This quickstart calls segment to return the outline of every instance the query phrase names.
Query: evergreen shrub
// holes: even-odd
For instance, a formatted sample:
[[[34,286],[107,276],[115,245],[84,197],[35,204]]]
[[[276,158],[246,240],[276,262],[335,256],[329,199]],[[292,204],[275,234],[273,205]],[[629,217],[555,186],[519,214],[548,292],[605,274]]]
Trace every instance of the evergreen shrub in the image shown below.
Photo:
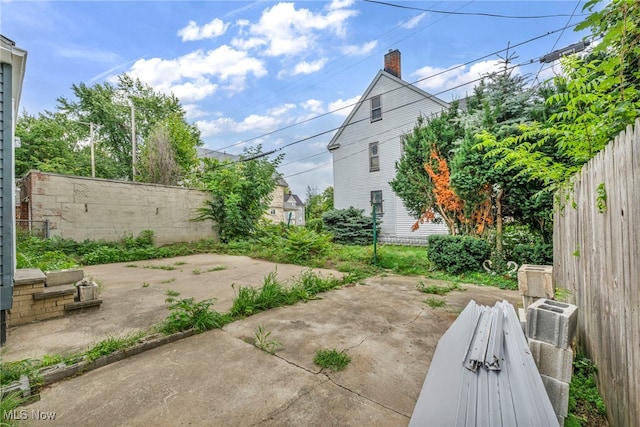
[[[323,219],[324,229],[333,235],[335,243],[350,245],[367,245],[373,243],[373,218],[364,215],[364,210],[351,207],[346,209],[336,209],[323,213]],[[378,221],[378,232],[380,223]]]
[[[458,274],[473,271],[481,271],[484,260],[489,259],[491,252],[490,244],[486,240],[467,236],[435,235],[431,235],[428,240],[427,254],[430,260],[438,268],[452,274]]]

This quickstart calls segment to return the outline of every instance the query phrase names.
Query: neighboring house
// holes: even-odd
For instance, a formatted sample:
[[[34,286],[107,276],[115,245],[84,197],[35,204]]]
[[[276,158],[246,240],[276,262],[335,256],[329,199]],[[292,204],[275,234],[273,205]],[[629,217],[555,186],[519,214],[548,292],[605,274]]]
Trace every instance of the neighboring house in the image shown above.
[[[419,116],[430,117],[438,114],[449,107],[447,103],[401,79],[400,51],[394,50],[387,53],[384,58],[384,70],[379,71],[352,111],[328,145],[328,149],[333,155],[334,193],[334,205],[337,210],[352,206],[364,210],[366,215],[370,215],[374,204],[381,224],[380,241],[388,243],[409,244],[426,244],[426,236],[433,234],[447,234],[446,225],[428,223],[420,226],[419,230],[412,232],[411,227],[417,221],[407,211],[402,201],[392,190],[389,183],[395,176],[395,163],[399,160],[402,150],[402,135],[411,133]]]
[[[274,224],[278,224],[283,222],[284,214],[285,210],[284,206],[284,202],[285,194],[288,188],[288,184],[283,178],[279,178],[277,182],[276,187],[272,193],[271,196],[270,206],[265,213],[265,218],[269,221]]]
[[[272,193],[269,207],[266,211],[264,217],[270,222],[276,224],[283,222],[287,222],[289,212],[294,212],[292,218],[297,218],[299,207],[285,209],[285,199],[287,195],[288,184],[283,178],[278,178],[276,187]],[[201,147],[197,147],[198,158],[214,158],[220,161],[238,161],[240,156],[229,154],[222,152],[208,149]],[[300,202],[302,206],[302,224],[297,221],[293,224],[300,225],[304,225],[304,205]],[[295,196],[298,201],[301,200]]]
[[[0,34],[0,172],[0,300],[0,345],[6,341],[6,310],[11,309],[13,297],[13,286],[15,263],[15,250],[14,219],[15,214],[14,201],[14,134],[26,64],[27,52],[16,47],[14,42]]]
[[[284,222],[288,224],[294,225],[305,226],[305,205],[297,195],[291,194],[284,194]]]

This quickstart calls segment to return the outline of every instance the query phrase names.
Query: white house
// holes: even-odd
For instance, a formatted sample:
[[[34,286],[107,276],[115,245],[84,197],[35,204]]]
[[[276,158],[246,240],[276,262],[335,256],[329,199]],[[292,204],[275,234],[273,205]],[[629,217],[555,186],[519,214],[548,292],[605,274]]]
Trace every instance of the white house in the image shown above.
[[[388,51],[384,58],[384,69],[378,72],[352,111],[328,145],[328,149],[333,155],[334,193],[334,205],[337,210],[352,206],[364,210],[366,215],[371,214],[374,203],[378,217],[382,221],[380,241],[388,243],[409,244],[425,244],[427,236],[433,234],[447,234],[447,227],[443,224],[423,224],[415,233],[410,230],[416,220],[407,211],[402,201],[392,190],[389,183],[395,176],[395,164],[401,155],[402,145],[401,136],[412,131],[419,116],[430,117],[448,108],[447,103],[401,79],[401,56],[398,50]]]

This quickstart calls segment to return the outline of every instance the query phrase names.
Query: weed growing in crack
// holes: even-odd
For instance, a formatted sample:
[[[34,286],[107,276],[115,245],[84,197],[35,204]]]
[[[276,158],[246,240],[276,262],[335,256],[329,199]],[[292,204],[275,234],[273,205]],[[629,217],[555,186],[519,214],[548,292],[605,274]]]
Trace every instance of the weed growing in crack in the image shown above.
[[[318,366],[336,371],[340,371],[344,369],[351,361],[351,357],[344,351],[339,351],[335,349],[326,349],[318,350],[314,359],[314,364],[318,365]]]
[[[446,300],[441,298],[434,297],[430,297],[426,299],[423,302],[433,308],[435,308],[444,307],[446,304]]]
[[[263,325],[258,325],[258,326],[255,332],[255,338],[254,345],[262,350],[267,352],[271,354],[275,353],[276,349],[282,346],[280,342],[270,337],[272,333],[271,331],[267,331]]]
[[[140,340],[145,334],[144,332],[139,332],[132,335],[117,337],[119,336],[109,336],[105,339],[99,342],[91,348],[87,350],[85,354],[88,360],[92,361],[115,352],[122,349],[130,347]]]
[[[190,329],[195,329],[201,332],[216,328],[220,328],[232,320],[231,316],[213,310],[213,299],[207,299],[196,303],[193,298],[177,299],[180,294],[176,291],[168,290],[166,293],[167,297],[165,301],[169,304],[170,314],[160,326],[160,330],[165,333],[169,334]]]
[[[421,292],[429,294],[444,295],[451,291],[459,289],[459,285],[454,283],[455,284],[450,284],[442,286],[436,285],[425,285],[425,283],[420,280],[415,287]]]

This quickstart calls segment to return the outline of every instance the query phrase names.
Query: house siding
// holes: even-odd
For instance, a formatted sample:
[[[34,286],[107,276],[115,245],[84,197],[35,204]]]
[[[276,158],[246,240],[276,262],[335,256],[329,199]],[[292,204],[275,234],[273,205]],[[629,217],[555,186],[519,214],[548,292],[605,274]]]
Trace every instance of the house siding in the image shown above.
[[[411,232],[411,226],[417,221],[408,214],[401,199],[395,195],[389,184],[395,176],[395,164],[401,155],[401,136],[412,131],[419,116],[429,117],[442,111],[443,105],[429,99],[423,94],[399,80],[381,71],[365,94],[345,127],[335,142],[339,144],[339,148],[333,150],[334,196],[334,206],[338,209],[353,207],[364,210],[365,215],[371,215],[371,191],[381,190],[383,199],[383,213],[381,217],[381,240],[426,240],[426,236],[433,234],[445,234],[447,229],[440,224],[423,224],[417,232]],[[375,172],[369,172],[369,144],[373,142],[379,142],[380,170]],[[382,120],[371,122],[369,97],[381,95],[382,113]]]

